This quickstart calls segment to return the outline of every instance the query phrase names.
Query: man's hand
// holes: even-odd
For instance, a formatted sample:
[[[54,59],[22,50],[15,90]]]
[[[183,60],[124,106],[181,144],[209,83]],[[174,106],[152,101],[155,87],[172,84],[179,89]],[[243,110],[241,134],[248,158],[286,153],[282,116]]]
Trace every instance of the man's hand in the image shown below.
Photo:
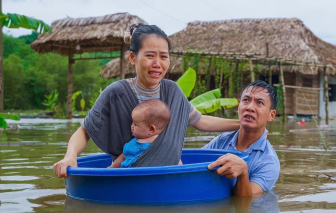
[[[64,177],[66,178],[68,177],[67,172],[67,167],[71,166],[72,167],[77,167],[77,158],[75,157],[69,156],[65,156],[64,159],[54,164],[53,166],[55,174],[58,178]]]
[[[239,176],[243,174],[246,175],[248,174],[248,170],[247,163],[242,159],[236,155],[232,154],[227,154],[220,157],[214,162],[208,165],[208,169],[210,169],[214,168],[218,166],[222,166],[216,170],[219,175],[224,175],[228,178],[234,178]]]

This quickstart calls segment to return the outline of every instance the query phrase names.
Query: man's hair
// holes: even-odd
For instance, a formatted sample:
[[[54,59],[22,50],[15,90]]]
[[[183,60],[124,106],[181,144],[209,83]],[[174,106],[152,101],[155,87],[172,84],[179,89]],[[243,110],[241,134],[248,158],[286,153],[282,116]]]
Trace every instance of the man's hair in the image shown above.
[[[260,91],[265,90],[266,90],[266,93],[269,93],[270,101],[271,99],[271,104],[270,109],[276,109],[278,103],[278,99],[277,92],[275,88],[264,81],[260,80],[259,80],[252,82],[245,87],[241,92],[240,97],[241,98],[243,92],[249,88],[252,87],[251,91],[254,91],[252,90],[256,87],[264,88]]]
[[[164,130],[168,124],[170,120],[170,111],[167,105],[163,102],[157,99],[152,99],[143,102],[136,106],[133,110],[134,111],[138,110],[142,110],[144,117],[144,122],[149,125],[153,124],[156,128],[160,130]]]

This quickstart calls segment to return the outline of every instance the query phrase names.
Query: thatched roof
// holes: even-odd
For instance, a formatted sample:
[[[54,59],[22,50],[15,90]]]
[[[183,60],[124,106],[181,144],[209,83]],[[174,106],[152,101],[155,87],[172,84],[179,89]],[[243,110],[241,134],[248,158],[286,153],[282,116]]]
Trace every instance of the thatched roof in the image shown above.
[[[306,62],[331,64],[334,67],[336,67],[336,46],[323,41],[316,36],[305,26],[301,20],[293,18],[294,19],[247,19],[220,21],[206,22],[196,21],[188,24],[187,28],[177,33],[170,36],[171,43],[174,51],[181,51],[190,49],[217,52],[253,53],[266,56],[275,57],[284,58],[297,61]],[[300,70],[303,74],[316,74],[317,69],[312,69],[305,67]],[[268,52],[265,44],[268,43]]]
[[[40,53],[54,52],[65,56],[69,55],[69,50],[72,49],[74,53],[79,54],[85,52],[119,51],[122,44],[125,44],[123,40],[124,32],[129,30],[129,28],[132,24],[141,23],[146,23],[144,20],[136,16],[125,13],[116,13],[118,14],[107,15],[99,17],[79,18],[67,18],[56,21],[52,23],[52,32],[39,35],[38,39],[30,45],[36,51]],[[129,49],[128,44],[125,49]],[[78,44],[80,48],[78,51]]]
[[[107,63],[99,74],[100,76],[105,78],[108,79],[115,78],[119,76],[120,76],[120,58],[116,58]],[[167,72],[170,73],[182,73],[183,66],[183,62],[181,58],[173,57],[171,57],[170,62],[170,66]],[[129,52],[128,50],[125,54],[125,61],[124,59],[125,67],[124,71],[126,77],[134,77],[136,74],[135,69],[131,64],[129,61]]]
[[[335,46],[323,41],[317,37],[298,19],[242,19],[240,20],[234,20],[207,22],[196,21],[188,24],[187,28],[169,37],[172,43],[172,52],[183,51],[190,49],[211,52],[253,53],[260,56],[267,56],[266,42],[268,42],[268,57],[284,58],[290,60],[301,62],[326,63],[336,67],[336,48]],[[99,74],[105,78],[113,78],[119,76],[120,59],[114,59],[107,64]],[[284,72],[299,72],[306,74],[315,75],[318,71],[318,67],[300,66],[284,66]],[[183,62],[181,58],[171,57],[171,64],[168,72],[173,73],[182,73]],[[265,65],[260,68],[263,71],[270,69],[278,71],[280,66],[274,65],[271,66]],[[127,65],[125,68],[125,73],[135,75],[134,67]],[[335,74],[335,69],[328,69],[328,74]],[[125,57],[126,63],[129,64],[128,57]],[[259,60],[260,64],[263,64],[264,60]],[[319,68],[320,72],[323,69]],[[203,69],[200,69],[201,74]]]

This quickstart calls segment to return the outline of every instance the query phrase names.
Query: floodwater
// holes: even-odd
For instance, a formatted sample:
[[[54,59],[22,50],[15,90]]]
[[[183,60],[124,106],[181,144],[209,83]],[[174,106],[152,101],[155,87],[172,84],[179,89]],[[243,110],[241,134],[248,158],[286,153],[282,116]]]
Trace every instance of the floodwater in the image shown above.
[[[317,131],[317,124],[311,120],[302,126],[292,119],[285,125],[278,121],[274,121],[267,127],[269,131],[268,138],[274,147],[280,160],[281,168],[280,176],[274,190],[252,198],[231,198],[224,200],[195,203],[144,205],[130,205],[100,204],[81,201],[67,197],[65,193],[64,180],[55,177],[51,166],[63,157],[66,151],[67,143],[71,135],[80,125],[80,119],[67,120],[45,119],[23,119],[18,122],[8,120],[9,125],[18,125],[18,129],[8,130],[5,134],[0,130],[0,212],[136,212],[255,212],[336,212],[336,120],[332,121],[328,129],[324,125],[322,120],[318,125],[322,126],[321,131]],[[200,148],[219,133],[200,133],[188,128],[185,148]],[[91,140],[81,155],[89,155],[102,152],[94,144]],[[323,150],[326,145],[327,151]]]

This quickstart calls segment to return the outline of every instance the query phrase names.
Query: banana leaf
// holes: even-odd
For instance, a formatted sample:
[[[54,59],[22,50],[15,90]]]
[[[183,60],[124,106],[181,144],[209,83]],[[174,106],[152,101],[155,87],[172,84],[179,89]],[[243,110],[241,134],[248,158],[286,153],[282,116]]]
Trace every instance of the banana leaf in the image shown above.
[[[179,86],[186,97],[189,97],[194,87],[196,80],[196,73],[194,69],[190,68],[175,82],[179,85]]]
[[[3,128],[5,131],[7,127],[7,121],[6,123],[5,119],[20,120],[20,117],[18,116],[8,114],[2,113],[0,113],[0,128]]]
[[[3,128],[5,131],[7,127],[7,122],[2,118],[0,116],[0,128]]]
[[[217,110],[223,108],[221,107],[231,108],[238,105],[239,103],[237,99],[233,98],[219,98],[221,95],[220,89],[216,89],[205,93],[198,96],[189,102],[195,107],[195,108],[203,114],[205,114],[217,111]]]
[[[6,14],[0,13],[0,20],[2,24],[2,26],[5,26],[9,28],[19,28],[19,27],[27,29],[31,29],[40,33],[44,33],[49,31],[51,30],[51,26],[40,20],[29,17],[23,15],[8,13]]]
[[[207,101],[219,98],[221,97],[221,94],[220,89],[214,89],[216,90],[212,90],[202,94],[196,97],[190,101],[191,104],[195,106]]]
[[[4,119],[19,120],[20,120],[20,117],[18,116],[8,114],[4,113],[0,113],[0,118]]]

